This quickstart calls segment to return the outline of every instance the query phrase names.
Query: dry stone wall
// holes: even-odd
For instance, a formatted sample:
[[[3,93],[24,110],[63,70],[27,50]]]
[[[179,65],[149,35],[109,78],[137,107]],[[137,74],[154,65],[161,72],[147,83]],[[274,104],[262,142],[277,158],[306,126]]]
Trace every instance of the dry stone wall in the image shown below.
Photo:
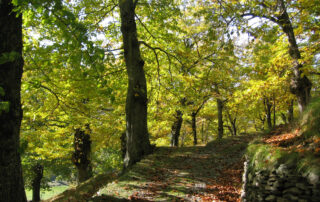
[[[319,176],[313,172],[309,172],[306,174],[299,173],[296,168],[296,165],[292,164],[282,164],[275,166],[272,168],[255,169],[255,165],[250,162],[250,159],[247,158],[244,167],[245,167],[243,177],[243,186],[241,198],[243,202],[269,201],[280,202],[290,202],[294,201],[301,202],[320,202],[320,183]]]

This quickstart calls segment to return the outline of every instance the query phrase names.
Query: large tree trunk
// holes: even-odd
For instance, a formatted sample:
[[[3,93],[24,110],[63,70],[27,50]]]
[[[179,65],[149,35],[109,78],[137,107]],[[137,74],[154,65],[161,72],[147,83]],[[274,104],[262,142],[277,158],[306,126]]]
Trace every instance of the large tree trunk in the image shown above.
[[[275,22],[279,25],[287,36],[288,37],[289,45],[289,52],[290,56],[294,59],[293,69],[292,67],[293,72],[293,76],[291,81],[290,88],[291,92],[297,96],[299,110],[301,114],[302,113],[309,102],[311,97],[310,93],[312,85],[311,81],[304,75],[302,73],[302,69],[303,65],[299,62],[299,59],[301,59],[301,55],[295,38],[294,32],[291,21],[288,14],[283,0],[279,1],[280,10],[280,14]]]
[[[183,113],[179,110],[176,110],[176,114],[174,124],[173,122],[171,134],[172,135],[171,146],[175,146],[178,147],[179,145],[179,140],[180,132],[183,120],[182,115],[183,117]]]
[[[222,139],[224,131],[223,124],[223,100],[222,100],[218,98],[217,101],[218,117],[218,139]]]
[[[78,175],[78,183],[84,182],[85,181],[92,177],[92,168],[90,158],[91,148],[91,144],[90,135],[85,133],[85,131],[78,129],[77,129],[74,136],[74,152],[72,158],[72,160],[75,165],[77,169]]]
[[[143,67],[144,63],[140,55],[139,43],[137,39],[137,33],[135,19],[135,5],[132,0],[119,0],[121,23],[121,30],[123,38],[123,42],[124,54],[128,77],[128,87],[126,105],[126,127],[127,145],[126,156],[124,160],[124,167],[127,167],[141,160],[142,156],[152,153],[152,148],[150,144],[148,131],[147,128],[147,92],[146,81]]]
[[[43,177],[43,166],[39,164],[37,164],[33,167],[34,177],[32,181],[32,201],[35,202],[39,202],[40,200],[40,195],[41,181]]]
[[[191,115],[192,119],[192,124],[193,138],[194,139],[193,142],[194,145],[197,145],[197,135],[196,120],[196,115],[198,115],[194,112],[193,111]]]
[[[10,0],[2,0],[0,3],[0,59],[1,57],[0,66],[0,201],[13,201],[15,202],[26,201],[26,197],[24,189],[24,185],[22,177],[22,173],[20,155],[18,151],[19,145],[19,137],[22,115],[20,95],[21,85],[21,80],[23,69],[22,46],[22,16],[20,15],[16,17],[17,13],[13,11],[13,7]],[[10,59],[5,58],[10,55]]]

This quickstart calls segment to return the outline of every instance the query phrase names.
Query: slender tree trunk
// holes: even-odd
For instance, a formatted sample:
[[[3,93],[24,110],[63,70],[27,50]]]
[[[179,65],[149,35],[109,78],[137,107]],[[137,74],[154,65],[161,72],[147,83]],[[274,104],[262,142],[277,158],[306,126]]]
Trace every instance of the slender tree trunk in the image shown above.
[[[34,175],[34,179],[32,181],[32,201],[35,202],[39,202],[40,200],[40,195],[41,181],[43,177],[43,166],[39,164],[36,164],[33,168]]]
[[[273,127],[277,126],[276,125],[276,106],[275,95],[273,95]]]
[[[197,134],[196,121],[196,117],[197,115],[204,106],[207,101],[208,101],[209,97],[210,96],[205,96],[203,101],[201,105],[193,112],[192,113],[191,115],[192,119],[192,129],[193,133],[194,141],[193,140],[194,145],[197,145]]]
[[[288,122],[291,123],[292,123],[294,116],[293,112],[294,113],[293,105],[294,101],[292,99],[288,107]]]
[[[271,113],[272,105],[267,97],[266,99],[265,97],[264,103],[265,107],[265,111],[266,115],[267,123],[269,129],[272,129],[272,120]]]
[[[91,148],[91,144],[90,135],[85,133],[85,131],[78,129],[77,129],[74,136],[74,152],[72,158],[72,160],[75,165],[77,169],[78,175],[78,183],[84,182],[85,181],[92,177],[92,168],[90,158]]]
[[[285,125],[286,123],[287,125],[287,118],[285,114],[283,113],[281,113],[281,117]]]
[[[204,121],[202,121],[201,128],[201,142],[204,143],[204,134],[205,136],[204,131]]]
[[[196,120],[196,115],[198,115],[194,112],[193,111],[191,115],[192,119],[192,124],[193,138],[193,144],[196,145],[197,145],[197,135]]]
[[[21,87],[21,80],[23,69],[22,46],[22,16],[20,15],[16,17],[17,13],[13,11],[13,7],[10,0],[2,0],[0,3],[0,57],[10,54],[12,58],[9,60],[0,62],[0,121],[0,200],[9,202],[22,202],[26,201],[21,165],[20,155],[18,151],[19,145],[19,137],[22,115],[20,95]]]
[[[237,118],[235,117],[236,118],[232,118],[231,114],[227,111],[227,115],[230,123],[231,125],[230,129],[229,129],[232,135],[235,136],[237,135],[237,131],[236,122]]]
[[[260,113],[259,115],[259,118],[261,122],[262,126],[261,130],[263,131],[264,129],[264,125],[265,127],[264,123],[265,125],[265,116],[262,117]]]
[[[217,101],[218,117],[218,139],[222,139],[224,131],[223,124],[223,102],[222,100],[218,98]]]
[[[152,153],[152,148],[150,144],[148,131],[147,128],[147,91],[145,74],[143,69],[144,63],[140,55],[139,43],[137,37],[137,33],[135,19],[135,5],[132,0],[119,0],[121,23],[121,29],[123,40],[124,55],[128,77],[128,87],[126,105],[126,126],[127,145],[126,156],[124,160],[124,166],[125,168],[141,160],[143,156]]]
[[[182,115],[183,117],[183,113],[179,110],[176,110],[175,120],[172,126],[171,136],[172,134],[171,146],[175,146],[177,147],[179,146],[179,142],[180,132],[183,120]]]
[[[285,4],[283,0],[281,0],[280,2],[279,0],[280,11],[280,15],[276,17],[278,18],[276,22],[282,29],[287,36],[288,37],[289,45],[289,52],[290,56],[294,59],[293,69],[292,67],[293,72],[293,76],[291,81],[290,88],[291,92],[297,96],[299,110],[301,114],[304,111],[306,106],[309,102],[311,98],[311,94],[310,93],[312,85],[311,81],[304,75],[302,75],[302,69],[303,65],[299,62],[299,59],[301,59],[301,55],[295,38],[294,32],[291,21],[288,14],[286,10]]]
[[[234,118],[231,122],[233,133],[234,136],[237,136],[237,132],[236,121],[238,119]]]

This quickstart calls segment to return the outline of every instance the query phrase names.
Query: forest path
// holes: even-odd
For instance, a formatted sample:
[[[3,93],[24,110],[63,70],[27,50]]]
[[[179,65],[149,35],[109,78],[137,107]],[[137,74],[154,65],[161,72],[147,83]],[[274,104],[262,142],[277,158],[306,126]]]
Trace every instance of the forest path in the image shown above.
[[[220,141],[213,141],[204,146],[185,147],[179,148],[163,147],[157,148],[156,152],[135,165],[131,170],[114,182],[109,184],[100,191],[101,196],[92,201],[211,201],[240,201],[241,182],[243,169],[244,153],[249,142],[254,137],[251,135],[242,135],[244,136],[230,137],[226,138]]]

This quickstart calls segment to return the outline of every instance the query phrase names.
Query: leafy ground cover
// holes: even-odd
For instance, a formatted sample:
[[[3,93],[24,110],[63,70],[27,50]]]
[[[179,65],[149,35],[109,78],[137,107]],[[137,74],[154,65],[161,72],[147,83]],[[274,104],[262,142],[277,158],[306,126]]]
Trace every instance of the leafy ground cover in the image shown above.
[[[205,146],[175,148],[165,147],[158,148],[156,152],[132,167],[132,169],[117,180],[103,188],[99,191],[100,197],[96,197],[93,201],[191,201],[240,201],[241,180],[243,168],[244,154],[249,141],[254,137],[251,135],[244,135],[246,136],[229,137],[220,141],[214,141]]]

